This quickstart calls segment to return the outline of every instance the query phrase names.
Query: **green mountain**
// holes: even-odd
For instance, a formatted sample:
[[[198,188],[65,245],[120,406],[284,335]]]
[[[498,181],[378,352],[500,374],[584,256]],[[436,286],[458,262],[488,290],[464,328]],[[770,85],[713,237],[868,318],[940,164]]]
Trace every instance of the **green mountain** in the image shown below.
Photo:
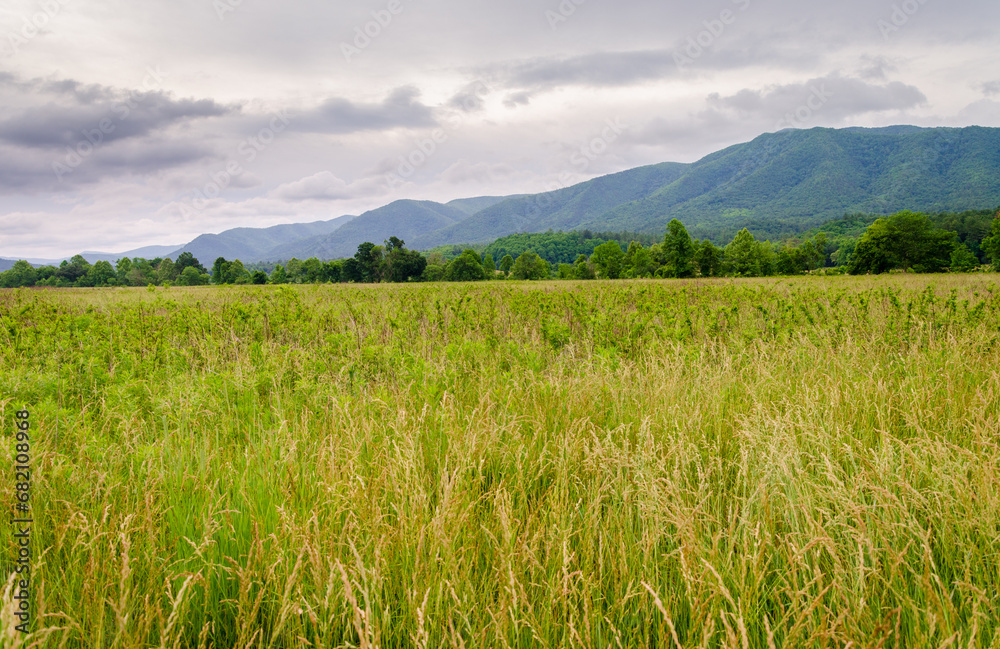
[[[740,229],[746,226],[760,238],[780,238],[798,233],[850,212],[886,214],[905,209],[928,212],[957,211],[1000,205],[1000,129],[977,127],[957,129],[901,126],[876,129],[865,128],[792,130],[765,134],[750,142],[729,147],[691,164],[660,164],[606,176],[555,192],[511,199],[483,210],[461,223],[421,236],[411,242],[414,247],[426,248],[449,243],[490,241],[512,233],[569,230],[663,232],[673,217],[683,221],[693,237],[727,241]]]

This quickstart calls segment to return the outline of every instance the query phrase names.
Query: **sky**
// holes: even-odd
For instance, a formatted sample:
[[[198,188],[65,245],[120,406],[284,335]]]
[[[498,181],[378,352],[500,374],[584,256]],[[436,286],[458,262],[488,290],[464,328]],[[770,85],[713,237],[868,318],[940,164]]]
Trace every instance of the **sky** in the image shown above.
[[[0,258],[59,258],[85,251],[119,252],[149,245],[180,245],[200,234],[356,215],[401,198],[445,201],[466,197],[547,191],[645,164],[695,161],[712,152],[784,128],[911,125],[1000,127],[1000,4],[993,0],[794,0],[614,0],[130,0],[5,0],[0,8]]]

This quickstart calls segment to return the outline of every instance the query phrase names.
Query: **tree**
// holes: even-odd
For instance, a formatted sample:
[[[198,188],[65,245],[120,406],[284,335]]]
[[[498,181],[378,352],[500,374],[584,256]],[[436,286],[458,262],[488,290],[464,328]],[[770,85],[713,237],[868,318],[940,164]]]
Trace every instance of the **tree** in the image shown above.
[[[548,262],[543,259],[536,253],[532,251],[527,251],[518,256],[513,265],[510,276],[514,279],[529,280],[539,280],[548,278],[550,273],[550,268]]]
[[[189,252],[182,252],[174,263],[176,270],[177,268],[178,277],[186,268],[191,267],[195,268],[200,273],[207,273],[207,271],[193,254]]]
[[[88,283],[92,286],[101,287],[116,284],[116,276],[115,271],[110,262],[102,260],[95,263],[88,272]]]
[[[119,285],[126,286],[130,286],[129,278],[132,268],[132,263],[130,258],[124,257],[126,258],[119,259],[116,263],[116,274]]]
[[[484,253],[482,259],[482,265],[487,274],[488,278],[492,278],[496,272],[496,264],[492,256],[488,253]]]
[[[303,262],[294,257],[286,263],[285,270],[289,283],[302,283],[303,279]]]
[[[590,258],[602,279],[616,279],[621,276],[624,253],[619,244],[615,241],[609,241],[596,247],[593,252]]]
[[[341,278],[343,282],[348,282],[359,283],[363,281],[363,277],[360,264],[356,258],[352,257],[343,260],[341,266]]]
[[[224,272],[224,266],[229,263],[225,258],[220,256],[214,261],[211,275],[212,283],[217,284],[221,284],[225,283]]]
[[[627,277],[634,277],[639,278],[652,276],[656,269],[651,253],[638,242],[632,241],[629,245],[627,250],[623,259],[624,275]]]
[[[186,266],[179,276],[176,283],[181,286],[195,286],[206,285],[209,283],[210,279],[207,273],[202,273],[194,266]]]
[[[949,265],[954,245],[954,233],[934,227],[927,215],[904,210],[886,218],[878,219],[869,227],[858,241],[848,269],[851,274],[880,273],[896,268],[912,269],[917,272],[940,272]]]
[[[593,266],[589,261],[586,255],[580,254],[577,258],[574,265],[574,276],[576,279],[587,280],[591,280],[596,278],[595,270]]]
[[[684,225],[678,219],[672,219],[668,225],[663,244],[663,252],[665,256],[665,276],[679,278],[692,277],[694,273],[694,267],[695,247]]]
[[[302,263],[302,283],[317,283],[320,281],[322,273],[322,263],[315,257],[311,257]]]
[[[509,254],[504,255],[499,264],[499,269],[506,275],[508,275],[514,263],[514,258]]]
[[[14,263],[12,268],[0,275],[0,287],[5,288],[29,287],[34,286],[38,278],[38,274],[35,268],[25,260],[20,260]]]
[[[254,272],[251,278],[251,283],[255,285],[264,285],[268,283],[268,275],[263,271],[259,270]]]
[[[387,253],[383,261],[383,269],[381,275],[384,281],[395,282],[406,282],[413,278],[420,278],[427,265],[427,259],[418,252],[404,249],[400,240],[399,246],[394,246],[392,250]]]
[[[171,282],[175,281],[183,269],[178,269],[176,264],[169,258],[161,260],[157,268],[157,277],[158,283]]]
[[[85,278],[91,267],[90,263],[81,255],[74,255],[69,262],[65,261],[61,263],[56,275],[60,282],[69,285],[75,285]],[[81,285],[88,285],[85,280]]]
[[[273,284],[288,284],[288,279],[285,268],[278,263],[273,270],[270,277],[270,282]]]
[[[958,242],[955,246],[950,258],[950,272],[969,272],[975,269],[979,264],[979,260],[966,245]]]
[[[358,268],[363,282],[370,283],[381,281],[380,272],[385,249],[370,242],[364,242],[358,246],[355,258],[358,263]]]
[[[992,261],[995,270],[1000,271],[1000,213],[999,211],[994,219],[988,236],[983,239],[981,248]]]
[[[327,282],[338,283],[342,281],[342,263],[338,261],[328,261],[323,264],[323,279]]]
[[[737,234],[729,245],[725,249],[725,259],[731,273],[739,277],[753,277],[761,275],[760,248],[755,238],[747,229],[743,228]]]
[[[723,251],[717,247],[710,241],[706,240],[697,245],[694,260],[697,266],[699,274],[703,277],[714,277],[719,275],[721,271]]]
[[[450,262],[446,268],[444,276],[447,281],[480,281],[486,279],[486,274],[481,264],[481,259],[478,253],[471,249],[466,249],[455,259]]]

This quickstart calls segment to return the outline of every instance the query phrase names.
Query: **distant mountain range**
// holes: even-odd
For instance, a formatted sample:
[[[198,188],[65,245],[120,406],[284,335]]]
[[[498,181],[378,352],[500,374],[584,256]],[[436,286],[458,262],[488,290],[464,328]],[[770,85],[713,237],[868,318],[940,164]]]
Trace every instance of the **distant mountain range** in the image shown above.
[[[925,128],[898,126],[873,129],[866,128],[790,130],[762,135],[750,142],[729,147],[690,164],[665,163],[624,171],[544,194],[462,199],[445,204],[428,201],[401,200],[357,216],[343,216],[329,221],[262,228],[240,228],[213,235],[202,235],[184,246],[147,248],[120,254],[84,253],[90,261],[131,256],[174,257],[187,250],[209,266],[218,256],[250,262],[310,258],[332,259],[350,256],[364,240],[377,243],[396,235],[414,249],[427,249],[438,245],[488,242],[513,233],[564,230],[663,232],[671,218],[682,220],[692,236],[726,244],[739,229],[747,226],[758,238],[776,239],[797,233],[848,213],[888,214],[904,209],[933,212],[1000,207],[1000,128]]]

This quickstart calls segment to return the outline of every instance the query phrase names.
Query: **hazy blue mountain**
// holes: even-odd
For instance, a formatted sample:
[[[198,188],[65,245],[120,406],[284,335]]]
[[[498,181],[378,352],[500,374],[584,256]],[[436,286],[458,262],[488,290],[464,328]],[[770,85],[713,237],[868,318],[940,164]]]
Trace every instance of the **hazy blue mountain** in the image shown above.
[[[228,230],[218,234],[204,234],[164,256],[176,259],[181,252],[190,252],[206,267],[210,266],[216,258],[223,257],[230,260],[237,259],[249,263],[267,258],[268,252],[276,247],[311,237],[327,235],[350,223],[356,217],[348,215],[329,220],[309,223],[279,225],[266,228],[239,228]]]
[[[315,256],[321,259],[331,259],[353,256],[359,244],[368,241],[379,244],[390,237],[395,236],[405,241],[408,247],[414,248],[411,241],[423,233],[440,230],[470,218],[469,212],[455,206],[428,201],[401,200],[363,214],[332,233],[291,242],[270,249],[261,259],[271,261],[286,260],[293,257],[304,259]]]
[[[147,246],[119,253],[111,253],[90,251],[86,251],[81,254],[88,262],[92,264],[98,261],[108,261],[113,264],[123,257],[136,258],[154,259],[158,257],[165,258],[178,248],[177,244],[169,246]],[[57,265],[63,260],[59,260],[53,265]]]

